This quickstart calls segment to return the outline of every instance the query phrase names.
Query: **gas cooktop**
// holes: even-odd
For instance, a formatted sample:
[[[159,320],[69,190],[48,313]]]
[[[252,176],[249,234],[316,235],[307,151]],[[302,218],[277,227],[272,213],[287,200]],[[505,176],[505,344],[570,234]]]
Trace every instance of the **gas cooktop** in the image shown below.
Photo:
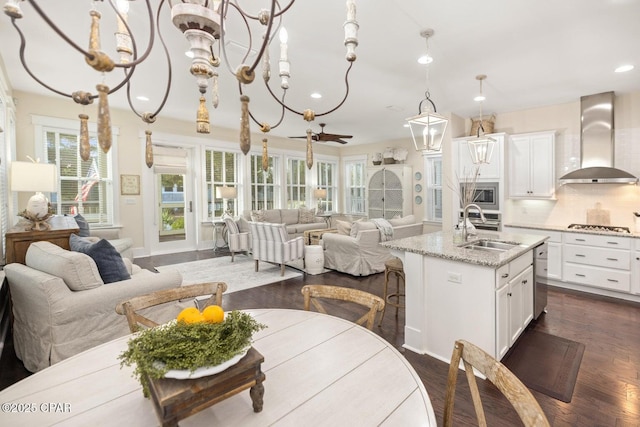
[[[574,224],[569,224],[568,229],[582,230],[591,231],[603,231],[620,233],[624,233],[631,234],[629,227],[624,227],[601,225]]]

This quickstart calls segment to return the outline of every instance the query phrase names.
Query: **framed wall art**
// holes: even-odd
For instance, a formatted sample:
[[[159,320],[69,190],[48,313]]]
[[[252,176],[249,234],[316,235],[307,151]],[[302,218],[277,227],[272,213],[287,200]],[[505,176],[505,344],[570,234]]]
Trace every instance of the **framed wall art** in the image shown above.
[[[140,175],[124,175],[123,173],[120,177],[121,195],[140,195]]]

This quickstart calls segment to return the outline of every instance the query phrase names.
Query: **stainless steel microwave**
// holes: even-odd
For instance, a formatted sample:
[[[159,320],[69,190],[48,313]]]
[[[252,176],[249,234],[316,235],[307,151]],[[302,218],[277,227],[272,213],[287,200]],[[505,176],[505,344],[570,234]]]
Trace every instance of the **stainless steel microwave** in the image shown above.
[[[499,197],[499,182],[476,182],[472,201],[484,210],[493,210],[498,211],[500,210]],[[460,194],[464,194],[466,183],[460,183]]]

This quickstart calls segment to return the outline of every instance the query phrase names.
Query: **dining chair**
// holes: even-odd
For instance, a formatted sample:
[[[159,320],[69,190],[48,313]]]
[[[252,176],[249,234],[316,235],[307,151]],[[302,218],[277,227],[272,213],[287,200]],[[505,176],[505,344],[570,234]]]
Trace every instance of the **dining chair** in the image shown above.
[[[361,290],[337,286],[325,285],[305,285],[301,291],[304,297],[304,309],[309,311],[312,303],[319,313],[328,314],[325,308],[322,304],[319,299],[331,299],[352,302],[370,308],[367,312],[355,322],[362,326],[366,321],[366,327],[370,330],[372,330],[377,313],[383,311],[385,304],[384,300],[378,296]]]
[[[445,427],[453,426],[453,411],[455,395],[455,390],[460,360],[462,359],[474,406],[479,426],[487,426],[483,408],[474,373],[474,368],[492,382],[510,402],[526,427],[535,426],[550,426],[545,414],[536,399],[524,384],[504,365],[476,345],[463,340],[457,340],[455,343],[448,374],[443,421]]]
[[[186,285],[138,296],[122,302],[117,305],[115,309],[117,313],[126,316],[131,332],[136,332],[141,329],[141,325],[149,328],[157,326],[158,323],[140,314],[138,311],[171,302],[179,301],[188,298],[195,298],[201,296],[210,295],[202,305],[198,300],[194,301],[200,310],[207,306],[213,304],[220,306],[222,305],[222,295],[227,289],[227,284],[223,282],[210,282],[208,283]]]

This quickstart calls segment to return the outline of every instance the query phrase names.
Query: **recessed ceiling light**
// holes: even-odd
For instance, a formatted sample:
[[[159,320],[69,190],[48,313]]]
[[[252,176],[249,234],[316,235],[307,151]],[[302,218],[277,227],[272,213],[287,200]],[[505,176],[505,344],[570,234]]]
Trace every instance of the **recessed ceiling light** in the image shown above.
[[[149,98],[145,96],[140,95],[142,96],[137,96],[136,99],[142,101],[149,101]]]
[[[318,93],[319,92],[315,92],[310,94],[311,98],[318,99],[322,98],[322,94]]]
[[[623,65],[616,68],[615,71],[617,73],[627,72],[633,70],[635,66],[631,65]]]
[[[433,62],[433,57],[432,57],[428,55],[424,55],[418,58],[418,63],[425,65],[430,63]]]
[[[186,51],[185,54],[186,56],[190,58],[194,58],[194,56],[193,52],[189,50],[190,51]]]
[[[402,126],[406,128],[410,127],[411,126],[407,123],[406,123]]]
[[[478,95],[474,97],[474,101],[479,102],[483,101],[487,98],[483,95]]]

